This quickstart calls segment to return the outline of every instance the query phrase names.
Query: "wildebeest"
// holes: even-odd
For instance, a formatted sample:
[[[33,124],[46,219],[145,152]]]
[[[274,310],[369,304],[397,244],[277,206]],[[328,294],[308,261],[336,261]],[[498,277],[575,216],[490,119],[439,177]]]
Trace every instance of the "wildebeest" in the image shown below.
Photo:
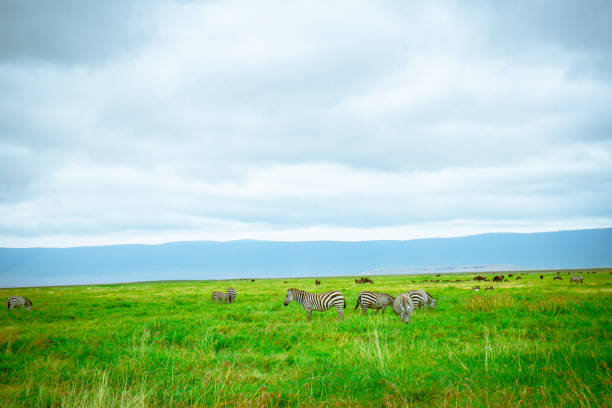
[[[321,281],[319,280],[315,280],[315,284],[318,285],[322,284],[321,283]]]
[[[570,279],[570,283],[578,283],[582,284],[583,282],[583,278],[582,276],[572,275]]]
[[[440,274],[436,274],[436,277],[440,277],[441,275]]]
[[[494,287],[490,286],[492,287],[488,287],[484,289],[486,290],[494,290]]]
[[[516,280],[522,279],[522,277],[520,276],[516,276]]]
[[[363,277],[359,279],[355,279],[355,283],[359,284],[370,283],[374,283],[373,280],[370,279],[366,277]]]
[[[554,275],[553,280],[562,280],[562,277],[560,276],[555,276]]]
[[[540,279],[543,279],[545,277],[542,275],[540,275]]]
[[[473,280],[478,281],[484,281],[485,279],[485,277],[480,275],[476,276],[473,279]]]
[[[493,277],[493,281],[495,282],[499,282],[503,281],[504,277],[504,275],[497,275]]]
[[[513,277],[513,274],[509,274],[508,277]]]

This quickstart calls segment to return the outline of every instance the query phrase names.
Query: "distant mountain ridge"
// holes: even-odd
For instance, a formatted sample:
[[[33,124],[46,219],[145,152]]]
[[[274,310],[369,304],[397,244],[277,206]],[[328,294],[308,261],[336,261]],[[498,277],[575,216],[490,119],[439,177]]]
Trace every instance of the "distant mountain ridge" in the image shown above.
[[[433,238],[402,241],[363,241],[359,242],[325,241],[285,242],[248,240],[224,242],[205,241],[189,242],[175,242],[157,245],[125,245],[60,248],[0,248],[0,287],[77,284],[181,279],[216,279],[258,277],[278,277],[348,275],[393,271],[449,268],[473,265],[475,269],[483,265],[505,265],[530,269],[593,268],[612,266],[612,228],[522,234],[518,233],[493,233],[454,238]]]

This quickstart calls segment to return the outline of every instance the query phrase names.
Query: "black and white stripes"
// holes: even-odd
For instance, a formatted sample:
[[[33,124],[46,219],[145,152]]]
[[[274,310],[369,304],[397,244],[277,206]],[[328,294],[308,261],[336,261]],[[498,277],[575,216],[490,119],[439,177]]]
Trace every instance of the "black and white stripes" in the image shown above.
[[[232,287],[228,288],[227,288],[226,292],[227,298],[227,302],[229,303],[233,303],[237,295],[237,294],[236,290]]]
[[[212,294],[211,300],[215,302],[221,301],[221,303],[226,303],[227,299],[227,297],[226,293],[218,291],[214,291]]]
[[[7,309],[12,309],[18,307],[22,307],[20,308],[26,307],[27,311],[32,309],[32,303],[28,298],[19,296],[11,296],[7,298]]]
[[[411,322],[411,316],[414,311],[416,307],[408,293],[403,293],[396,296],[393,305],[393,309],[396,314],[400,316],[401,319],[405,324]]]
[[[215,302],[217,302],[221,301],[221,303],[233,303],[237,295],[237,291],[234,288],[230,287],[231,288],[227,288],[225,292],[215,291],[212,294],[211,300]]]
[[[361,304],[362,315],[365,315],[365,313],[368,308],[372,309],[376,309],[376,313],[378,314],[381,308],[383,315],[387,306],[392,306],[394,301],[394,297],[385,293],[379,293],[368,291],[362,291],[358,296],[356,305],[354,309],[355,311]]]
[[[425,311],[428,306],[435,309],[436,304],[436,300],[427,292],[423,290],[410,290],[408,293],[416,307],[419,308],[424,307]]]
[[[346,303],[343,294],[335,290],[323,293],[311,293],[298,289],[290,288],[287,293],[283,305],[288,306],[291,301],[295,301],[303,306],[303,307],[307,312],[309,322],[312,320],[312,311],[326,311],[333,307],[335,307],[337,311],[339,320],[343,320],[344,316],[342,309],[346,307]]]

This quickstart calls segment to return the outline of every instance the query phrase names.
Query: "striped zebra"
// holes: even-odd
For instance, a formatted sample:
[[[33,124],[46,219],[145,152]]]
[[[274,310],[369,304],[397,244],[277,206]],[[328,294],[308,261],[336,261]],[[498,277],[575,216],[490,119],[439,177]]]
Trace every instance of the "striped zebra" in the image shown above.
[[[212,294],[211,300],[217,302],[220,300],[222,304],[227,302],[227,294],[223,292],[218,291],[214,291]]]
[[[572,275],[570,278],[570,283],[578,283],[582,284],[583,282],[583,277],[581,276],[576,275]]]
[[[400,316],[401,319],[405,324],[411,322],[411,316],[414,311],[416,307],[408,293],[403,293],[396,296],[393,305],[393,309],[396,314]]]
[[[387,306],[392,306],[395,299],[394,297],[385,293],[379,293],[368,291],[362,291],[358,296],[356,305],[354,309],[355,311],[361,304],[362,315],[365,315],[367,308],[376,309],[376,313],[377,315],[381,308],[383,315]]]
[[[291,301],[295,301],[303,306],[303,307],[307,312],[309,323],[312,319],[312,311],[326,311],[333,307],[337,309],[338,317],[341,321],[344,317],[344,314],[341,308],[346,308],[346,303],[343,294],[338,291],[331,291],[319,294],[320,293],[311,293],[298,289],[290,288],[287,293],[283,305],[288,306]]]
[[[419,308],[424,307],[426,311],[428,306],[435,309],[436,304],[436,300],[427,292],[423,290],[410,290],[408,293],[416,307]]]
[[[18,307],[22,307],[20,308],[26,307],[27,310],[31,311],[32,307],[32,303],[28,298],[19,296],[9,296],[6,301],[8,310]]]
[[[229,289],[228,287],[226,291],[227,297],[227,302],[229,303],[233,303],[237,295],[237,293],[235,289],[231,287]]]

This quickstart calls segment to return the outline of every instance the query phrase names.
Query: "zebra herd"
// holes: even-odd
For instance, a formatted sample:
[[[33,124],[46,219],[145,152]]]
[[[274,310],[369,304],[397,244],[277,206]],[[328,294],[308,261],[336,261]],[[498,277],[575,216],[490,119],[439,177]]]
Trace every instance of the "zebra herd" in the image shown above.
[[[401,320],[405,323],[411,322],[411,315],[416,309],[422,307],[426,310],[428,306],[432,308],[436,307],[436,301],[428,292],[421,290],[411,290],[406,293],[402,293],[394,297],[385,293],[377,293],[368,291],[364,291],[359,294],[355,308],[361,305],[363,316],[368,308],[377,309],[377,315],[381,308],[383,315],[386,307],[391,306],[394,312],[400,316]]]
[[[367,309],[375,309],[378,313],[381,308],[383,314],[387,306],[391,306],[394,312],[406,323],[410,322],[412,313],[419,307],[435,307],[436,301],[430,294],[422,290],[412,290],[394,297],[388,294],[369,291],[362,291],[358,296],[355,311],[360,305],[364,316]],[[298,289],[290,288],[285,296],[284,305],[287,306],[293,301],[297,302],[306,310],[309,322],[312,321],[312,311],[326,311],[332,308],[336,309],[340,321],[345,317],[342,308],[346,308],[346,302],[343,294],[335,290],[322,293],[312,293]],[[238,292],[230,286],[225,292],[213,291],[211,300],[215,302],[228,303],[234,303]],[[24,307],[28,310],[32,310],[32,303],[28,298],[19,296],[10,296],[7,300],[7,308],[12,309],[18,307]]]
[[[411,323],[411,315],[418,308],[436,307],[436,301],[428,292],[421,290],[411,290],[394,297],[388,294],[369,291],[363,291],[359,293],[354,311],[361,305],[362,315],[365,315],[367,309],[374,309],[378,312],[382,309],[383,314],[387,306],[391,307],[404,323]],[[343,294],[336,290],[320,293],[313,293],[291,287],[287,292],[284,302],[284,306],[288,306],[293,300],[301,305],[307,313],[308,321],[312,322],[312,311],[325,312],[335,307],[340,321],[345,317],[342,308],[346,308],[346,301]],[[211,297],[212,302],[233,303],[237,294],[235,288],[228,288],[226,292],[214,291]]]
[[[383,314],[387,306],[391,306],[394,312],[400,316],[401,320],[405,323],[411,322],[411,316],[414,311],[423,305],[426,310],[427,306],[434,308],[437,301],[428,293],[422,290],[410,290],[410,292],[399,294],[396,298],[388,294],[368,291],[362,291],[358,296],[355,311],[360,305],[364,316],[367,309],[373,309],[377,310],[377,315],[381,308]],[[326,311],[335,306],[339,318],[341,320],[345,317],[342,308],[346,308],[346,302],[342,293],[338,291],[331,291],[323,293],[312,293],[297,289],[293,288],[288,290],[285,298],[284,305],[288,306],[291,301],[295,301],[301,305],[306,310],[309,323],[312,319],[312,311]]]
[[[237,295],[237,293],[235,289],[231,287],[227,288],[225,292],[215,291],[212,293],[212,297],[211,300],[217,302],[221,301],[221,303],[233,303]]]

